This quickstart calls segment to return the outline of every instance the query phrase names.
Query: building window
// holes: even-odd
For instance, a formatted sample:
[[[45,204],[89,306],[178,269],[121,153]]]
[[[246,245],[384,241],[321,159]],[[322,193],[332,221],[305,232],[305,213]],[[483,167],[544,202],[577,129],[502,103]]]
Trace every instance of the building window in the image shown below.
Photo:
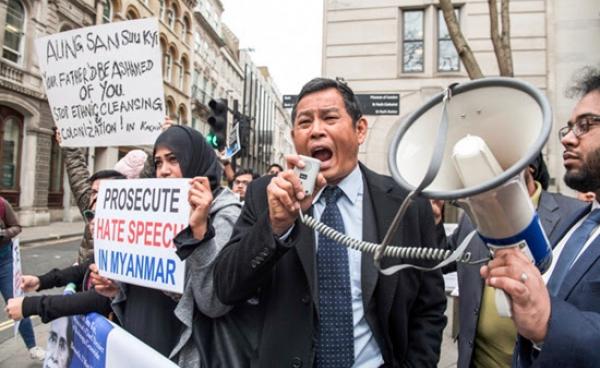
[[[438,71],[442,72],[455,71],[459,71],[459,58],[447,28],[442,9],[438,9]],[[458,9],[455,9],[456,18],[459,19],[459,13]]]
[[[181,60],[181,62],[179,68],[179,73],[177,83],[177,85],[180,90],[184,90],[184,60]]]
[[[19,175],[20,169],[19,165],[20,161],[23,129],[23,115],[9,107],[4,106],[0,106],[0,194],[15,206],[18,206],[19,198]]]
[[[165,54],[165,72],[164,79],[170,82],[172,70],[172,58],[169,52],[168,54]]]
[[[202,47],[202,40],[201,36],[199,32],[195,32],[194,35],[194,51],[199,53],[201,51]]]
[[[106,0],[104,3],[103,16],[103,23],[110,23],[112,19],[112,9],[111,2],[110,0]]]
[[[25,13],[24,8],[20,1],[16,0],[9,0],[7,7],[4,38],[3,54],[3,58],[7,59],[15,63],[22,63],[22,50],[24,37],[24,25]]]
[[[403,11],[403,72],[422,72],[424,69],[424,39],[423,28],[424,11],[422,10]]]
[[[175,13],[173,9],[168,9],[166,14],[167,18],[167,24],[169,28],[173,29],[174,25],[175,17]]]
[[[164,0],[159,0],[159,20],[161,20],[163,19],[164,11],[164,7],[165,5]]]
[[[52,135],[51,140],[50,165],[48,195],[48,207],[53,208],[62,207],[63,195],[63,160],[61,148],[56,140],[55,135]]]
[[[188,22],[187,18],[184,18],[181,29],[181,40],[185,42],[187,37],[188,27]]]

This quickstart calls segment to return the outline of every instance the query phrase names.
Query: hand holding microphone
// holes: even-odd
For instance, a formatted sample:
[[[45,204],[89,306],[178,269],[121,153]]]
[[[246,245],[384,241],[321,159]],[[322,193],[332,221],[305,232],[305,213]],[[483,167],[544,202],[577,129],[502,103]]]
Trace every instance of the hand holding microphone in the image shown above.
[[[326,185],[326,181],[322,174],[319,172],[320,162],[313,158],[305,156],[295,155],[288,155],[286,158],[288,169],[275,176],[267,187],[267,192],[269,211],[269,217],[273,233],[277,236],[281,236],[291,227],[298,217],[300,208],[303,211],[307,210],[312,204],[313,195]]]

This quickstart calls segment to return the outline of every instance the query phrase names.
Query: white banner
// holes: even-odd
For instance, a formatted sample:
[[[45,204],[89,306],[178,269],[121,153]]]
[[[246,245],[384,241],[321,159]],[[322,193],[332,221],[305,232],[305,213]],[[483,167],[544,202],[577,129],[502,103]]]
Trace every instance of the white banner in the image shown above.
[[[12,240],[13,246],[12,250],[13,268],[13,298],[24,296],[24,293],[20,286],[21,286],[22,271],[21,264],[20,247],[18,238],[13,238]],[[20,321],[16,321],[14,324],[14,334],[17,338]]]
[[[121,146],[153,144],[164,120],[164,97],[158,23],[156,18],[149,18],[76,29],[36,39],[36,49],[44,83],[53,118],[61,134],[62,146],[79,147],[102,146]]]
[[[43,368],[138,368],[155,367],[176,368],[177,365],[118,326],[96,313],[58,318],[52,322],[47,345],[46,355]]]
[[[101,180],[96,207],[94,223],[94,246],[95,260],[102,276],[124,282],[174,292],[183,293],[185,264],[175,253],[176,248],[171,240],[189,224],[190,206],[188,201],[189,179],[134,179],[130,180]]]

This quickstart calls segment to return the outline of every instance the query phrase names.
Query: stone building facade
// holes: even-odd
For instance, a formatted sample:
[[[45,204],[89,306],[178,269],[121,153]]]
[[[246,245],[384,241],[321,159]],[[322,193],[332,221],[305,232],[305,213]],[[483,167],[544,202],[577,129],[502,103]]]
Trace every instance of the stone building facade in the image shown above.
[[[59,146],[55,140],[52,129],[54,125],[44,90],[34,48],[34,39],[45,35],[98,24],[150,17],[159,18],[160,40],[163,57],[163,74],[166,112],[171,119],[181,124],[187,124],[207,134],[208,101],[212,98],[226,98],[233,109],[236,102],[241,106],[244,102],[244,65],[240,60],[239,40],[220,20],[224,9],[220,0],[0,0],[0,43],[2,50],[0,61],[0,193],[18,210],[22,226],[44,225],[52,221],[72,221],[80,216],[72,200]],[[88,151],[88,167],[90,172],[111,167],[133,147],[97,147]],[[281,106],[281,98],[268,83],[261,90],[264,96],[270,95],[271,108],[280,112],[269,115],[276,126],[289,127],[289,118]],[[257,146],[274,140],[261,133],[259,140],[253,141]],[[255,110],[263,120],[267,118],[265,110]],[[269,145],[269,151],[279,152]]]
[[[361,159],[379,172],[387,172],[387,155],[392,138],[402,120],[449,84],[468,80],[464,67],[460,63],[448,34],[436,0],[325,0],[324,5],[324,23],[322,68],[324,76],[343,77],[357,93],[400,93],[400,116],[369,116],[369,135],[360,152]],[[557,138],[557,131],[567,120],[575,101],[565,98],[564,91],[575,70],[585,65],[599,65],[600,58],[600,2],[593,0],[568,1],[564,0],[522,0],[510,2],[511,39],[515,77],[528,81],[543,91],[548,98],[553,109],[554,125],[544,152],[556,190],[569,191],[562,182],[562,148]],[[454,1],[462,29],[485,76],[498,76],[498,71],[490,36],[488,1],[479,0]]]

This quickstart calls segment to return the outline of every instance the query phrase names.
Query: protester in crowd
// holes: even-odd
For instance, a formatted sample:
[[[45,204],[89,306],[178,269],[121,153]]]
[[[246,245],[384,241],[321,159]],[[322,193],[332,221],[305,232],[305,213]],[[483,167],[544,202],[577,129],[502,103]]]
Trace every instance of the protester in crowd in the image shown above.
[[[283,167],[280,165],[276,163],[274,163],[269,166],[265,175],[271,175],[276,176],[281,172],[283,171]]]
[[[40,291],[56,287],[63,287],[70,283],[77,285],[77,293],[68,295],[42,295],[28,296],[10,299],[7,303],[6,311],[11,319],[18,320],[34,315],[40,316],[42,322],[46,323],[60,317],[95,312],[108,316],[112,310],[110,299],[96,292],[89,283],[88,278],[91,265],[93,272],[97,272],[92,257],[84,262],[61,270],[55,269],[41,276],[23,275],[21,281],[21,289],[26,292]],[[124,175],[115,170],[100,170],[89,178],[92,190],[96,193],[102,180],[109,179],[125,179]],[[90,198],[90,208],[83,212],[91,235],[93,232],[93,228],[96,200],[95,196]]]
[[[88,168],[85,148],[63,147],[62,149],[67,175],[69,179],[70,187],[78,207],[82,215],[84,211],[89,210],[90,200],[90,196],[95,196],[89,180],[90,174]],[[119,161],[115,166],[115,170],[119,171],[129,178],[138,178],[142,173],[147,154],[140,150],[132,150]],[[83,263],[89,261],[93,256],[93,243],[88,226],[84,226],[84,234],[81,243],[78,255],[78,263]],[[59,132],[56,128],[55,133],[56,140],[60,144],[62,140]],[[167,119],[164,126],[169,126],[172,122]]]
[[[246,191],[248,184],[260,176],[251,169],[239,169],[235,174],[232,186],[232,191],[238,195],[241,202],[243,203],[245,198]]]
[[[599,202],[594,203],[564,219],[569,230],[553,249],[553,263],[543,276],[525,254],[517,249],[507,249],[496,252],[495,257],[489,264],[481,268],[481,274],[487,285],[504,290],[511,298],[512,316],[518,335],[513,367],[596,367],[600,358],[598,343],[600,339],[600,290],[597,283],[600,278],[600,242],[598,224],[600,220]],[[592,191],[600,194],[600,78],[600,69],[588,68],[574,89],[581,97],[577,103],[566,126],[559,130],[559,137],[564,148],[563,161],[566,170],[564,181],[572,189],[582,192]]]
[[[148,154],[142,150],[138,149],[135,149],[130,151],[122,158],[115,164],[114,169],[124,175],[128,179],[132,179],[139,178],[148,157]]]
[[[192,210],[189,219],[189,226],[176,236],[174,240],[179,257],[186,259],[186,279],[184,293],[178,301],[169,294],[153,289],[130,284],[119,283],[120,288],[113,302],[113,310],[126,330],[165,356],[169,356],[175,346],[179,341],[178,347],[195,343],[192,334],[195,308],[211,317],[217,316],[228,311],[230,307],[221,304],[214,295],[212,284],[212,268],[209,267],[218,251],[229,238],[233,225],[239,214],[241,204],[230,190],[219,185],[222,172],[217,156],[200,133],[188,127],[176,125],[166,130],[157,138],[154,148],[155,176],[159,178],[190,178],[191,187],[188,199]],[[109,286],[104,290],[105,294],[114,296],[116,291]],[[97,288],[103,285],[103,281],[92,275]],[[175,359],[183,359],[187,356]]]
[[[458,271],[459,304],[458,367],[510,367],[517,335],[516,329],[511,319],[499,317],[496,307],[494,289],[485,285],[479,274],[479,265],[458,262],[445,268],[444,272]],[[526,187],[550,242],[553,246],[565,233],[564,220],[586,206],[583,202],[554,193],[547,192],[549,177],[542,155],[541,154],[523,171]],[[475,229],[468,216],[464,215],[458,226],[448,240],[448,248],[455,250]],[[479,236],[473,236],[466,250],[471,253],[472,260],[483,259],[490,256],[490,250]]]
[[[299,179],[293,170],[282,171],[277,177],[265,176],[252,182],[248,188],[245,204],[230,241],[218,255],[215,268],[215,284],[219,299],[228,304],[240,303],[258,294],[260,299],[260,339],[254,364],[258,367],[291,366],[321,367],[350,366],[360,367],[399,366],[434,367],[439,358],[446,303],[441,273],[406,270],[390,276],[380,275],[374,265],[372,255],[348,249],[337,243],[314,232],[299,222],[298,210],[308,211],[312,204],[312,215],[354,238],[380,242],[407,193],[390,178],[374,173],[358,162],[358,148],[365,140],[368,123],[353,92],[345,83],[318,77],[304,86],[292,111],[293,127],[292,136],[297,153],[319,159],[322,163],[314,195],[305,195]],[[404,220],[392,240],[392,244],[434,245],[434,227],[431,207],[426,200],[417,199],[409,208]],[[305,167],[299,156],[292,155],[287,157],[289,167]],[[384,260],[384,267],[399,262],[395,260]]]
[[[12,239],[22,231],[17,216],[9,202],[4,198],[0,196],[0,291],[6,303],[13,295],[13,246]],[[22,320],[19,326],[19,332],[24,341],[32,359],[40,360],[44,360],[45,351],[40,347],[36,346],[36,342],[31,320],[28,318]]]

